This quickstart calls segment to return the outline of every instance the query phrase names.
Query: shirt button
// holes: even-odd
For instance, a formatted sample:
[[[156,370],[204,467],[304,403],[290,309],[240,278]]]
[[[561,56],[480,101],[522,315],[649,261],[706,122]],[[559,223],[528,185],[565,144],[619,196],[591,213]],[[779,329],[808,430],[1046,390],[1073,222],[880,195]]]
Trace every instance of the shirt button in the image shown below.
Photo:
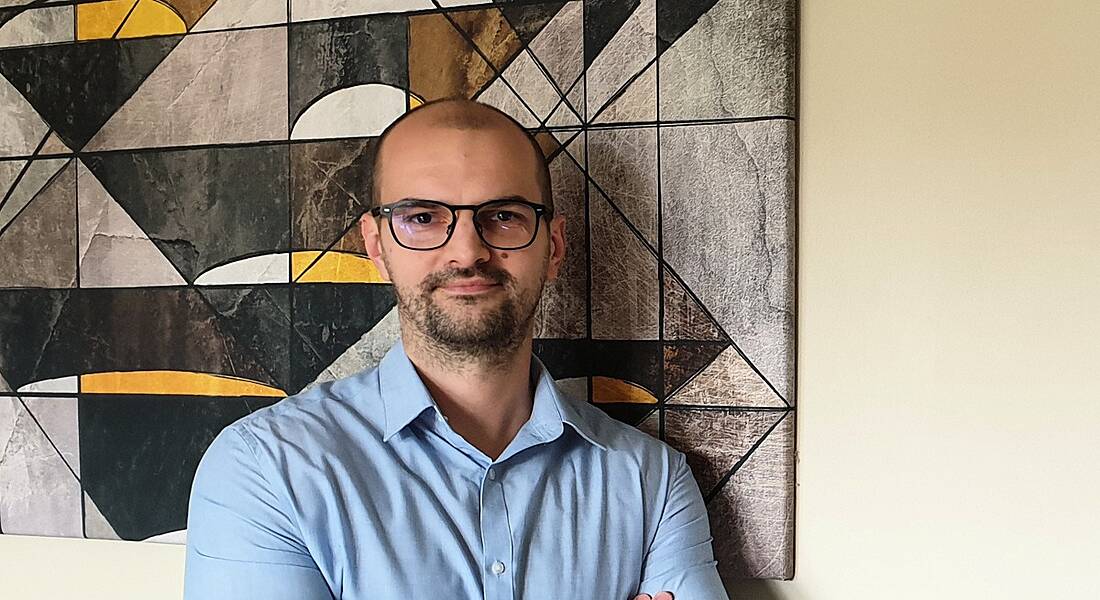
[[[496,472],[492,468],[488,468],[488,476],[491,480],[495,480],[496,478]]]
[[[493,574],[499,575],[503,573],[505,569],[505,564],[499,561],[495,561],[491,566]]]

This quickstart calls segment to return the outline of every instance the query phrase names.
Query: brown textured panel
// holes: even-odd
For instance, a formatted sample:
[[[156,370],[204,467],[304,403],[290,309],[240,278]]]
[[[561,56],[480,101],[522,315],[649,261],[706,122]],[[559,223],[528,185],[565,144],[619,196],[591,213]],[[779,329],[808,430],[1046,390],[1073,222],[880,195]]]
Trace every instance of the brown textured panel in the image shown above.
[[[729,347],[701,372],[667,400],[669,404],[768,407],[786,407],[785,403],[763,379],[745,361],[733,346]]]
[[[341,237],[337,250],[364,252],[362,241],[356,228],[352,227],[354,235],[340,237],[369,204],[372,179],[371,165],[375,140],[353,139],[297,144],[293,145],[290,152],[291,170],[292,249],[324,249]]]
[[[795,414],[791,412],[785,417],[711,501],[708,506],[715,555],[720,573],[726,581],[743,578],[775,578],[790,579],[794,573],[795,438],[794,433]]]
[[[170,5],[183,19],[189,31],[195,24],[215,2],[215,0],[167,0],[163,3]],[[222,2],[238,2],[241,0],[219,0]]]
[[[591,151],[588,167],[590,175],[600,188],[623,212],[627,218],[653,247],[657,246],[657,128],[622,128],[620,129],[590,130],[587,135],[587,145]]]
[[[456,24],[468,33],[480,51],[496,65],[504,65],[519,49],[519,40],[497,9],[453,12],[446,16],[442,14],[415,15],[409,18],[409,74],[410,90],[427,101],[450,96],[472,97],[496,77],[493,69],[456,28]],[[447,16],[454,20],[454,25]]]
[[[590,186],[589,201],[589,218],[591,237],[592,301],[592,336],[596,339],[644,340],[658,338],[658,307],[657,260],[627,226],[624,220],[608,203],[606,198],[594,186]]]
[[[75,164],[71,162],[55,175],[46,185],[6,227],[0,227],[0,257],[4,261],[0,271],[0,287],[44,287],[61,288],[73,286],[75,282],[77,249],[75,211]]]

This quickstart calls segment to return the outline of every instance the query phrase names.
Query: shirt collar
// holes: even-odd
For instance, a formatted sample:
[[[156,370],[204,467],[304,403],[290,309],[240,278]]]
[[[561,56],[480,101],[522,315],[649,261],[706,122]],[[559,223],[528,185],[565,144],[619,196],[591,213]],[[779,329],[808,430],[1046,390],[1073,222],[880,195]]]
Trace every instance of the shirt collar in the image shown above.
[[[405,351],[402,339],[398,338],[379,363],[379,382],[385,422],[383,441],[388,443],[391,438],[430,408],[434,408],[442,419],[443,415]],[[531,415],[523,429],[543,441],[547,441],[560,437],[566,423],[586,440],[602,450],[607,450],[606,446],[599,441],[592,425],[573,404],[578,401],[567,396],[557,385],[543,363],[536,355],[532,354],[532,373],[538,373]]]

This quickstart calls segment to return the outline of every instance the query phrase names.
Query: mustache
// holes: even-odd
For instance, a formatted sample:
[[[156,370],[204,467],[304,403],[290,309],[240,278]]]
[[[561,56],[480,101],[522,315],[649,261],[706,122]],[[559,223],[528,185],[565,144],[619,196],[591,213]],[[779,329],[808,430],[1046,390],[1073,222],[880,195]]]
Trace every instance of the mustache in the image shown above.
[[[430,291],[448,284],[456,280],[475,278],[485,279],[497,284],[505,285],[511,283],[513,277],[505,271],[484,265],[482,266],[444,271],[430,274],[422,283],[425,290]]]

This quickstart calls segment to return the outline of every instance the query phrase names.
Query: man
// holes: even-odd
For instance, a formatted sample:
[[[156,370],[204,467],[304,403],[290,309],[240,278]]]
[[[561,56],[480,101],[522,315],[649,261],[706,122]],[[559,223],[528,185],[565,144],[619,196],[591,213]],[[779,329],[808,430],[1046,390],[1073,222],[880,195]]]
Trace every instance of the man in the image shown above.
[[[200,462],[190,500],[185,595],[188,600],[215,598],[403,600],[442,597],[463,599],[570,598],[605,600],[726,600],[718,574],[703,500],[682,453],[558,389],[532,348],[534,314],[545,282],[556,277],[565,253],[564,216],[553,214],[549,172],[539,146],[514,120],[496,109],[469,100],[447,99],[423,105],[394,122],[381,137],[375,159],[373,209],[360,221],[366,247],[381,276],[395,285],[402,336],[374,369],[311,388],[238,420],[218,435]]]

